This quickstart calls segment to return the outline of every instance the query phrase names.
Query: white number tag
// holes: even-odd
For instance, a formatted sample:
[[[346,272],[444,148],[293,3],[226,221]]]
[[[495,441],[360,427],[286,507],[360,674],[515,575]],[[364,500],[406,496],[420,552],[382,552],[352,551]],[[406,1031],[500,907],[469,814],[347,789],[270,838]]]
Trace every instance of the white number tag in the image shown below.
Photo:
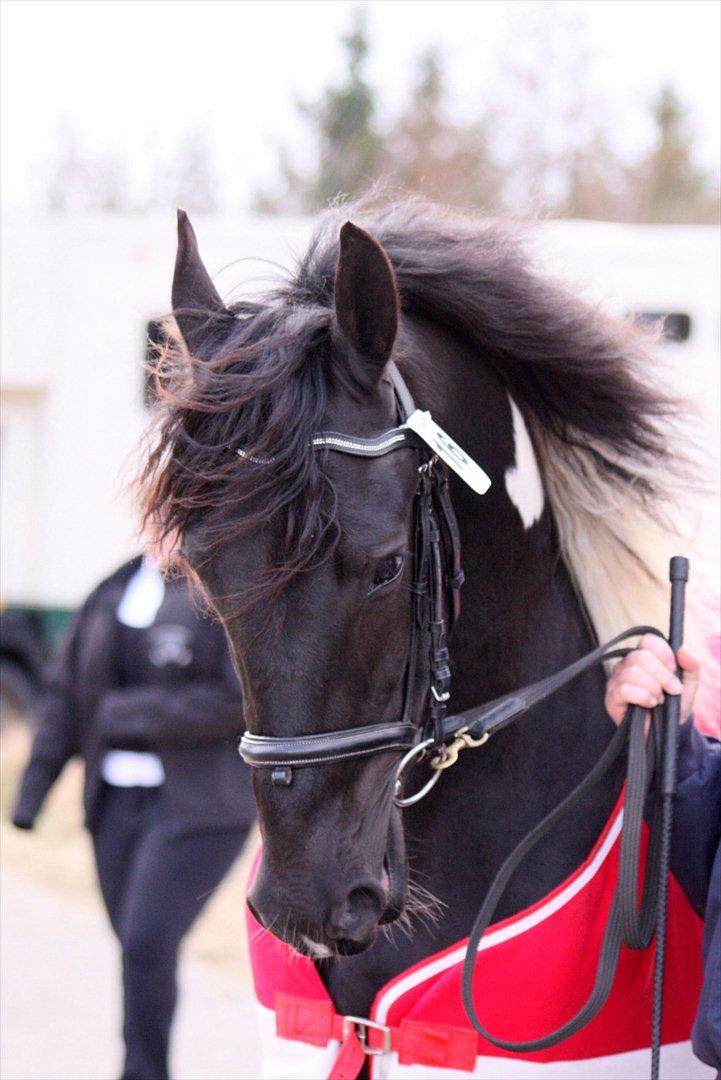
[[[481,467],[466,454],[463,450],[432,418],[430,412],[416,409],[407,420],[404,426],[418,434],[438,456],[466,482],[471,489],[480,494],[485,494],[491,485],[491,480]]]

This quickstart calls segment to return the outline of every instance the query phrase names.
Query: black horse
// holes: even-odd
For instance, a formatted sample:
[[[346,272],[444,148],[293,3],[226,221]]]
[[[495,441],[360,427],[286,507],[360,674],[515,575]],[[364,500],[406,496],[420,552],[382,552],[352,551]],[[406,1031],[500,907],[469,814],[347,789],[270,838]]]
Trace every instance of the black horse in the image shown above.
[[[324,429],[369,439],[396,427],[398,414],[386,367],[392,356],[415,398],[489,475],[493,486],[481,497],[451,475],[452,500],[460,527],[465,579],[461,613],[450,639],[454,713],[552,673],[631,623],[663,621],[668,544],[662,521],[674,476],[684,471],[666,432],[677,406],[650,382],[651,361],[632,327],[615,324],[533,270],[512,228],[444,217],[439,211],[411,201],[380,208],[350,207],[363,229],[331,212],[290,280],[258,302],[224,306],[203,266],[189,221],[181,211],[172,304],[179,332],[162,358],[157,381],[166,406],[144,471],[145,511],[182,535],[182,552],[226,626],[243,686],[247,725],[255,734],[296,736],[397,720],[402,709],[411,615],[412,508],[419,458],[412,449],[367,459],[317,450],[312,437]],[[424,801],[400,814],[392,799],[398,751],[295,771],[291,785],[278,785],[264,769],[254,775],[264,855],[248,902],[263,925],[316,961],[339,1013],[367,1015],[376,990],[408,965],[467,936],[481,899],[504,858],[529,829],[567,794],[598,758],[615,730],[603,707],[604,675],[596,669],[459,761]],[[591,791],[580,814],[550,832],[511,881],[497,914],[503,918],[543,898],[582,862],[608,819],[621,787],[617,770]],[[421,662],[413,689],[413,720],[421,724],[428,690],[428,667]],[[416,908],[420,912],[407,936],[392,924]]]

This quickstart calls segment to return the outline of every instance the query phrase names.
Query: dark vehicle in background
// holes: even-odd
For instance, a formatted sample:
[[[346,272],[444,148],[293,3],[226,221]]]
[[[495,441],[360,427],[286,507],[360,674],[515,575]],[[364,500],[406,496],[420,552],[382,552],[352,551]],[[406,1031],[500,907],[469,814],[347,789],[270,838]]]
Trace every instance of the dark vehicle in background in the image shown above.
[[[0,713],[3,724],[11,719],[25,718],[32,721],[35,717],[43,692],[47,667],[57,651],[71,614],[68,610],[9,606],[0,608]]]

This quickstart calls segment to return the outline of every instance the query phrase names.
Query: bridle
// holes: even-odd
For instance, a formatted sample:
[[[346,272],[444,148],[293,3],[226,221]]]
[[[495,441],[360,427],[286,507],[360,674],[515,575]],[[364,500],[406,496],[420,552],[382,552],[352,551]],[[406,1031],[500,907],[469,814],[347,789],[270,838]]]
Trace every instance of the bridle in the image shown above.
[[[652,1080],[659,1076],[666,912],[679,698],[667,696],[663,706],[654,709],[648,743],[644,735],[646,711],[632,706],[595,766],[568,796],[526,835],[497,872],[471,931],[464,964],[462,987],[464,1006],[475,1029],[494,1045],[516,1052],[534,1052],[563,1041],[585,1026],[601,1009],[611,989],[621,945],[645,950],[656,933],[652,1035]],[[329,431],[312,437],[313,448],[373,459],[409,446],[421,455],[413,508],[413,572],[411,626],[401,717],[396,721],[293,737],[263,736],[245,732],[239,745],[240,754],[250,766],[270,770],[274,785],[291,786],[294,769],[352,760],[387,751],[404,751],[396,773],[395,805],[404,809],[426,796],[463,750],[481,746],[494,734],[598,664],[627,654],[631,650],[619,644],[647,633],[665,637],[657,628],[636,625],[549,677],[459,714],[447,715],[451,678],[447,637],[460,612],[461,563],[459,530],[450,498],[447,475],[438,457],[461,473],[468,456],[424,414],[420,413],[394,362],[386,366],[397,406],[398,426],[371,440]],[[490,1034],[478,1018],[473,993],[475,954],[512,874],[531,849],[607,773],[628,745],[627,784],[621,840],[619,879],[607,925],[593,991],[578,1013],[554,1032],[527,1042],[511,1042]],[[684,589],[688,576],[688,560],[678,557],[671,560],[671,612],[669,642],[675,654],[683,640]],[[645,800],[653,784],[656,795],[641,903],[637,899],[638,868]],[[428,646],[428,683],[424,716],[420,726],[413,722],[416,678],[422,641]],[[426,783],[412,795],[403,796],[403,777],[409,765],[427,760],[432,772]]]
[[[292,784],[292,769],[354,759],[389,750],[405,750],[404,766],[433,746],[442,758],[447,736],[446,717],[451,678],[447,637],[460,612],[460,589],[464,577],[460,562],[460,536],[449,493],[448,478],[434,449],[408,424],[419,411],[396,365],[392,362],[386,367],[396,402],[398,426],[371,440],[328,431],[312,437],[313,448],[373,459],[408,447],[420,457],[413,506],[413,557],[410,636],[404,682],[403,703],[398,721],[359,726],[338,731],[284,738],[244,733],[240,746],[241,756],[252,766],[271,769],[273,784],[284,786]],[[422,641],[427,643],[429,680],[424,719],[419,727],[413,722],[415,689]],[[402,807],[418,800],[441,776],[437,770],[424,790],[409,799],[395,798]]]

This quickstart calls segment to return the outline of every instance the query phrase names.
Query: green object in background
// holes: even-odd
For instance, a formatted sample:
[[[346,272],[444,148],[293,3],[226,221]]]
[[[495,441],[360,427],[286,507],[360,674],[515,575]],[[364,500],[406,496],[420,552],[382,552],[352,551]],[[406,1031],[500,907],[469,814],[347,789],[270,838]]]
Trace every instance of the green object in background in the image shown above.
[[[58,606],[28,605],[10,603],[0,605],[0,610],[8,615],[15,615],[21,617],[28,628],[42,652],[51,654],[57,650],[75,612],[73,608]]]
[[[61,607],[48,607],[38,609],[46,638],[51,642],[54,649],[59,643],[59,639],[65,635],[76,609]]]
[[[71,608],[36,605],[0,604],[0,698],[3,720],[11,716],[30,718],[37,717],[43,693],[48,665],[60,650],[73,613]]]

